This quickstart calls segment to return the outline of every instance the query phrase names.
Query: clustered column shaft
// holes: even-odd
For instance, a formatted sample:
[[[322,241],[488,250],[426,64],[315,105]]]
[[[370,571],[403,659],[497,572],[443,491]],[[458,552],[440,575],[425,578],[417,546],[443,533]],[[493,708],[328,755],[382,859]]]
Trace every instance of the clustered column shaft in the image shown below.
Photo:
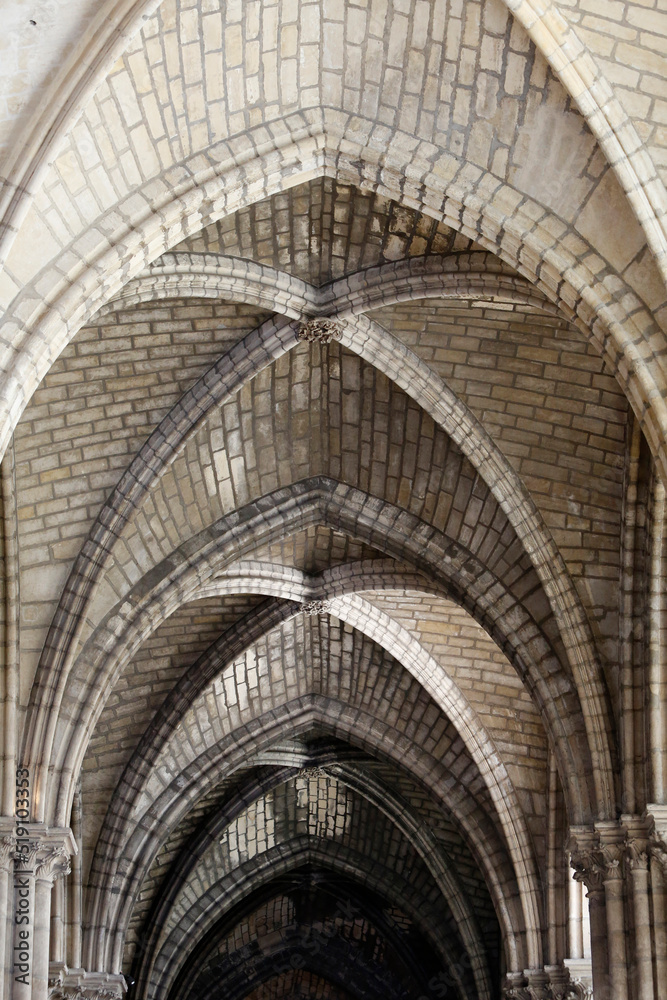
[[[665,883],[665,866],[667,862],[667,845],[655,829],[650,816],[639,817],[625,816],[618,822],[599,823],[596,829],[575,832],[570,845],[571,859],[576,878],[586,885],[590,911],[592,968],[595,1000],[652,1000],[667,995],[667,937]]]

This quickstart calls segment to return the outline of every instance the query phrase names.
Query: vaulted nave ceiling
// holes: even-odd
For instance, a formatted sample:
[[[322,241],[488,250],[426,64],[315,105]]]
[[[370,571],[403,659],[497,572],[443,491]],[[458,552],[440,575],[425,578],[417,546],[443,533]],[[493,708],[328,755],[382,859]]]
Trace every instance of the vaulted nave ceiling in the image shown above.
[[[54,671],[64,654],[71,658],[72,696],[50,752],[64,766],[83,752],[80,792],[54,788],[53,810],[68,810],[72,793],[83,810],[82,878],[88,888],[83,967],[110,963],[136,981],[140,995],[210,995],[279,996],[298,970],[301,996],[421,996],[431,980],[465,995],[493,996],[501,977],[500,937],[529,968],[541,946],[542,881],[547,856],[548,736],[573,786],[586,746],[586,715],[563,622],[572,612],[550,602],[546,587],[560,587],[595,630],[599,655],[612,651],[618,614],[608,576],[618,569],[619,552],[589,560],[619,530],[627,403],[595,349],[509,266],[447,227],[391,201],[325,178],[303,184],[216,223],[158,260],[73,339],[38,388],[17,429],[17,507],[25,612],[23,655]],[[344,342],[296,339],[313,306],[309,291],[331,299]],[[559,581],[540,551],[529,553],[530,537],[563,562]],[[593,785],[575,790],[583,820],[593,812]],[[292,296],[269,312],[267,277]],[[288,324],[300,288],[303,318]],[[378,362],[356,339],[359,334],[378,347]],[[159,283],[164,278],[181,284],[180,298]],[[86,592],[85,619],[76,609]]]
[[[570,835],[643,812],[661,797],[638,763],[644,737],[620,720],[649,698],[630,673],[657,640],[644,621],[659,592],[639,576],[655,557],[667,428],[664,337],[667,327],[666,102],[649,59],[637,87],[624,84],[622,52],[591,36],[586,4],[490,0],[167,0],[81,3],[50,42],[37,7],[34,40],[21,25],[23,129],[2,106],[0,140],[8,148],[3,207],[0,342],[6,633],[17,680],[18,741],[4,756],[31,769],[32,822],[72,830],[78,846],[68,887],[52,894],[51,978],[66,998],[85,981],[132,1000],[425,1000],[446,995],[466,1000],[574,995],[565,993]]]

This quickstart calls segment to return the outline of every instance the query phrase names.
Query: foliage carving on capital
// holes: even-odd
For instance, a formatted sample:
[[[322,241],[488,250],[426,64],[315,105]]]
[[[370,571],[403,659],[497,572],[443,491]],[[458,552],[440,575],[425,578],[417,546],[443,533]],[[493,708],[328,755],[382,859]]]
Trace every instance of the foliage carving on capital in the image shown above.
[[[545,983],[522,985],[518,983],[511,983],[506,985],[502,993],[503,1000],[588,1000],[592,995],[592,991],[588,993],[580,992],[580,988],[587,989],[583,985],[575,981],[563,984]]]
[[[53,978],[49,978],[49,987],[48,1000],[121,1000],[126,989],[125,981],[121,975],[112,976],[102,973],[89,973],[82,970],[72,970],[68,972],[66,967],[61,967]]]
[[[574,979],[568,987],[569,992],[564,995],[564,1000],[593,1000],[593,989],[591,985],[585,983],[579,979]]]
[[[64,847],[58,846],[53,846],[42,850],[38,853],[35,871],[36,878],[53,882],[58,878],[67,875],[71,870],[71,865],[69,856]]]
[[[574,879],[586,887],[588,897],[592,894],[603,890],[603,871],[599,851],[574,850],[571,855],[571,865],[574,871]]]
[[[656,861],[664,874],[667,875],[667,840],[661,831],[655,830],[649,835],[648,849],[652,863]]]
[[[607,881],[617,881],[622,879],[624,875],[623,865],[624,849],[624,845],[615,843],[602,846],[600,852],[602,863],[602,879],[603,883]]]
[[[49,991],[49,1000],[119,1000],[119,994],[114,990],[101,987],[91,987],[79,986],[69,987],[59,983]]]
[[[512,1000],[562,1000],[592,1000],[593,996],[592,987],[584,983],[578,977],[565,982],[551,983],[545,985],[533,986],[529,985],[507,992],[506,996]]]
[[[502,995],[502,1000],[531,1000],[529,993],[527,991],[523,974],[518,973],[507,973],[506,979]]]
[[[15,850],[14,858],[19,870],[32,872],[40,850],[40,842],[37,840],[22,840]]]
[[[648,844],[646,840],[640,840],[632,838],[628,838],[626,845],[627,852],[626,857],[630,870],[648,870],[649,863]]]
[[[9,873],[13,868],[16,850],[16,838],[12,835],[8,835],[0,838],[0,870]]]
[[[313,318],[299,325],[297,332],[297,340],[312,343],[328,344],[333,340],[337,341],[341,339],[343,331],[342,324],[331,319],[325,318]]]
[[[572,976],[572,970],[562,965],[558,965],[545,968],[549,975],[549,984],[547,996],[551,1000],[584,1000],[592,995],[592,991],[586,992],[588,988],[579,976]]]

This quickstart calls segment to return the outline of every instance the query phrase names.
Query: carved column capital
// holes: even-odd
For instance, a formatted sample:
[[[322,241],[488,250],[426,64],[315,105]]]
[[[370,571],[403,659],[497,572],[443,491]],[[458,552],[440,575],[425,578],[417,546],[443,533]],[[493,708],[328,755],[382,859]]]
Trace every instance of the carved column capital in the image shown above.
[[[585,886],[588,896],[603,891],[603,876],[604,868],[601,862],[600,852],[596,850],[581,850],[576,848],[571,854],[571,866],[574,872],[573,878]]]
[[[525,986],[525,978],[523,973],[507,973],[502,994],[502,1000],[531,1000]]]
[[[33,873],[36,862],[40,849],[40,844],[39,840],[34,840],[22,840],[18,842],[15,850],[14,857],[18,870]]]
[[[572,996],[572,985],[569,981],[562,983],[550,983],[548,995],[549,1000],[569,1000]]]
[[[628,838],[626,842],[626,861],[631,871],[638,870],[648,870],[649,865],[648,840],[633,838]]]
[[[661,804],[649,803],[644,813],[641,817],[641,821],[649,832],[656,831],[662,835],[663,839],[667,840],[667,804]]]
[[[328,344],[333,340],[337,341],[341,339],[343,331],[343,327],[341,323],[329,318],[316,318],[312,318],[299,325],[297,332],[297,340],[312,343]]]
[[[523,972],[527,981],[525,988],[529,1000],[551,1000],[552,996],[549,977],[546,971],[541,969],[528,969]]]
[[[121,1000],[127,988],[125,981],[123,976],[104,973],[89,973],[84,970],[62,970],[54,980],[53,985],[49,991],[49,1000]]]
[[[651,865],[657,864],[661,872],[667,876],[667,844],[661,832],[653,831],[650,835],[648,843],[648,849],[650,857]]]
[[[647,848],[652,866],[657,866],[659,873],[667,878],[667,806],[658,804],[651,804],[647,806],[647,810],[644,818],[649,830],[647,838]]]
[[[502,1000],[586,1000],[592,993],[579,993],[577,984],[569,982],[562,984],[548,982],[545,976],[540,977],[545,981],[537,982],[537,981],[526,983],[524,978],[512,980],[508,976],[502,994]]]
[[[567,987],[562,1000],[587,1000],[593,996],[592,987],[592,960],[590,959],[565,959],[565,965],[568,974]]]
[[[49,1000],[119,1000],[119,994],[113,990],[108,988],[91,988],[83,986],[76,986],[70,987],[60,984],[52,988],[49,992]]]
[[[600,854],[599,834],[592,828],[584,827],[572,827],[566,849],[569,855],[574,880],[584,885],[590,899],[594,894],[603,892],[602,873]]]
[[[48,986],[50,992],[55,988],[61,985],[63,981],[63,977],[67,972],[67,966],[61,962],[49,962]]]
[[[582,980],[576,979],[569,984],[569,992],[564,995],[564,1000],[593,1000],[593,989],[592,985],[584,983]]]
[[[641,816],[628,814],[621,817],[621,821],[626,832],[625,843],[625,862],[629,872],[648,871],[650,842],[651,834],[654,830],[654,822],[652,817],[645,813]]]
[[[549,984],[549,990],[548,994],[549,1000],[574,1000],[577,996],[569,968],[564,965],[557,965],[553,966],[545,966],[545,972],[548,976]]]
[[[13,870],[16,851],[16,838],[10,833],[0,837],[0,870],[8,874]]]
[[[616,843],[612,843],[601,846],[600,855],[601,860],[600,864],[602,871],[602,882],[615,881],[623,879],[624,875],[624,844]]]
[[[49,846],[39,849],[35,862],[35,878],[53,883],[59,878],[69,874],[71,867],[69,855],[64,846]]]
[[[54,880],[70,871],[69,858],[78,851],[70,828],[49,828],[43,824],[23,824],[26,836],[18,838],[14,857],[19,870],[34,873],[37,878]]]

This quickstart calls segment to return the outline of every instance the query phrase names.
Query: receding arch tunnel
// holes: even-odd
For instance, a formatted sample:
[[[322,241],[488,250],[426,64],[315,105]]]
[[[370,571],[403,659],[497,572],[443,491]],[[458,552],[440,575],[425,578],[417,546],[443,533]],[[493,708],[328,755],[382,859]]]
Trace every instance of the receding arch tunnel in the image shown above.
[[[667,800],[665,746],[665,332],[667,328],[666,16],[651,4],[534,0],[52,0],[26,16],[20,0],[5,0],[0,82],[0,645],[1,649],[0,1000],[661,1000],[667,991]],[[12,919],[16,878],[29,894],[26,937]]]

